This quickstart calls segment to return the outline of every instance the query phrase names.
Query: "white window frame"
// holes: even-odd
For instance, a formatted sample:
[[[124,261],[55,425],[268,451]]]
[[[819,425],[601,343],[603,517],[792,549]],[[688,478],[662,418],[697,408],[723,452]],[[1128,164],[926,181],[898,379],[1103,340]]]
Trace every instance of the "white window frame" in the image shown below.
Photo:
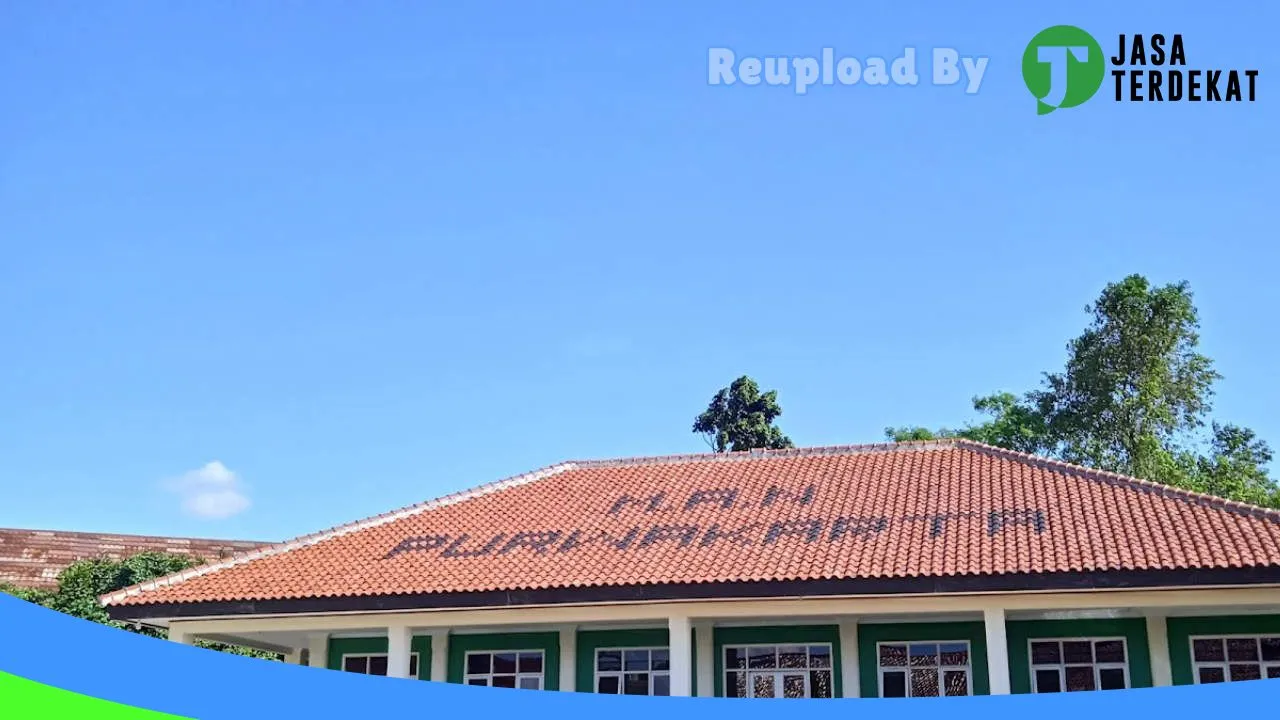
[[[625,694],[625,675],[630,674],[635,674],[643,672],[649,676],[647,695],[654,696],[654,681],[656,676],[666,676],[668,680],[668,690],[670,686],[670,659],[668,659],[668,670],[654,670],[652,656],[653,651],[667,651],[669,656],[669,646],[611,647],[598,647],[592,659],[593,665],[593,680],[592,693],[599,693],[599,679],[606,677],[618,679],[619,687],[618,695]],[[625,667],[625,653],[642,651],[649,652],[648,669],[643,671],[627,671]],[[621,653],[622,668],[616,671],[600,671],[599,666],[599,657],[602,652],[617,652]]]
[[[341,655],[340,664],[340,669],[344,672],[348,672],[346,669],[346,662],[348,658],[364,658],[366,661],[366,670],[365,675],[369,675],[368,671],[368,661],[374,658],[385,657],[389,659],[389,653],[365,652],[357,652],[353,653],[345,653]],[[418,678],[422,670],[420,657],[418,652],[410,652],[411,662],[416,662],[418,671],[417,674],[411,672],[410,677],[415,679]]]
[[[945,671],[964,670],[966,679],[966,696],[973,696],[973,643],[966,639],[953,639],[951,640],[940,640],[880,641],[876,643],[874,660],[877,672],[878,697],[884,698],[884,677],[886,672],[904,672],[906,676],[905,684],[906,698],[913,698],[911,691],[910,670],[934,667],[938,670],[939,694],[931,697],[948,697],[945,693]],[[962,644],[966,646],[967,663],[963,665],[942,664],[940,654],[937,666],[910,666],[910,647],[916,645],[954,645]],[[880,664],[881,646],[907,646],[907,664],[902,666],[884,666]]]
[[[724,696],[729,697],[728,673],[740,672],[747,675],[747,699],[754,699],[752,693],[754,686],[752,676],[774,675],[774,699],[785,699],[782,676],[800,674],[804,677],[805,696],[801,699],[829,699],[827,698],[814,698],[810,681],[810,673],[816,671],[825,671],[831,674],[831,697],[836,698],[836,687],[835,650],[833,642],[776,642],[766,643],[724,644],[720,651],[720,662],[722,673],[721,682]],[[776,656],[782,647],[806,647],[806,666],[802,668],[730,668],[725,660],[725,654],[732,649],[747,651],[754,648],[772,648]],[[826,667],[815,667],[808,665],[808,647],[827,647],[830,664]]]
[[[1105,669],[1122,669],[1124,676],[1125,689],[1132,688],[1129,664],[1131,656],[1126,637],[1101,636],[1073,637],[1045,637],[1029,638],[1027,646],[1027,657],[1032,693],[1039,693],[1036,673],[1040,670],[1058,670],[1060,692],[1067,693],[1066,676],[1066,667],[1092,667],[1095,691],[1101,690],[1100,672]],[[1113,662],[1067,663],[1063,651],[1062,644],[1066,642],[1090,642],[1091,654],[1095,652],[1094,644],[1098,642],[1110,642],[1117,641],[1122,643],[1125,660],[1121,663]],[[1054,664],[1035,664],[1032,655],[1032,643],[1056,642],[1059,646],[1059,662]]]
[[[538,690],[544,690],[546,685],[546,672],[548,659],[545,650],[538,648],[522,649],[478,650],[465,652],[463,659],[463,684],[470,685],[470,681],[474,679],[486,679],[488,687],[493,687],[493,656],[499,654],[516,654],[516,673],[497,673],[497,675],[514,676],[515,688],[527,690],[530,688],[521,688],[521,680],[527,678],[538,678]],[[539,654],[542,658],[541,670],[536,673],[519,673],[519,654]],[[474,655],[490,655],[490,671],[486,673],[478,673],[474,674],[469,672],[469,658]]]
[[[1243,634],[1235,633],[1231,634],[1204,634],[1192,636],[1188,638],[1193,684],[1200,684],[1200,668],[1218,668],[1222,670],[1224,678],[1223,682],[1232,682],[1230,675],[1230,664],[1254,664],[1250,662],[1233,662],[1227,659],[1225,641],[1235,639],[1252,639],[1258,647],[1259,666],[1262,680],[1268,678],[1267,672],[1269,668],[1280,667],[1280,661],[1266,661],[1261,658],[1261,639],[1280,639],[1280,634],[1274,633]],[[1224,658],[1221,662],[1215,661],[1197,661],[1195,657],[1195,640],[1219,640],[1224,642]]]

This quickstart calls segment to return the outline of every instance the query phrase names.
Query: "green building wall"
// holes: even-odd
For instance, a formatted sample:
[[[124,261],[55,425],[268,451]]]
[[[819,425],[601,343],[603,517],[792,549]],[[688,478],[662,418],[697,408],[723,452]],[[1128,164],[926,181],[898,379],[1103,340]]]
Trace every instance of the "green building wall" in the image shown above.
[[[540,650],[545,652],[544,689],[558,689],[561,672],[573,672],[577,692],[594,692],[594,656],[599,647],[667,647],[670,638],[665,628],[606,631],[578,631],[575,668],[559,668],[559,632],[455,634],[449,637],[447,681],[461,684],[467,651]],[[1142,617],[1121,619],[1008,621],[1006,625],[1011,691],[1016,694],[1031,692],[1029,645],[1035,639],[1122,637],[1126,642],[1130,688],[1145,688],[1154,685],[1146,624]],[[950,623],[863,623],[858,626],[859,683],[862,697],[870,698],[879,696],[877,645],[882,642],[965,641],[970,643],[973,694],[990,693],[985,630],[982,621]],[[725,645],[829,643],[832,647],[833,685],[836,697],[843,697],[841,637],[837,625],[799,625],[791,626],[723,627],[713,629],[713,694],[723,696],[723,658]],[[1191,638],[1204,635],[1280,635],[1280,614],[1168,618],[1166,622],[1173,685],[1192,684]],[[386,653],[387,638],[330,639],[327,667],[340,671],[343,655]],[[431,637],[415,635],[410,647],[418,656],[418,679],[427,680],[431,677]],[[697,642],[691,642],[695,654],[691,682],[697,694],[697,665],[707,660],[696,656]]]

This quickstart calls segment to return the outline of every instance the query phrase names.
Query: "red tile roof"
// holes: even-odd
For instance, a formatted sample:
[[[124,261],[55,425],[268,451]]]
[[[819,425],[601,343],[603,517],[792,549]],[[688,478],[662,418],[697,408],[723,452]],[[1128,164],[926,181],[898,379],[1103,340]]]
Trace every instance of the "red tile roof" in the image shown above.
[[[988,576],[1011,574],[1280,567],[1280,513],[964,441],[934,442],[567,463],[283,544],[105,597],[106,604],[131,605],[328,598],[726,582]]]
[[[227,559],[237,553],[262,547],[267,543],[255,542],[143,536],[41,530],[0,529],[0,582],[19,587],[43,589],[56,589],[59,572],[78,560],[105,557],[117,560],[144,551],[158,551],[197,557],[207,561]]]

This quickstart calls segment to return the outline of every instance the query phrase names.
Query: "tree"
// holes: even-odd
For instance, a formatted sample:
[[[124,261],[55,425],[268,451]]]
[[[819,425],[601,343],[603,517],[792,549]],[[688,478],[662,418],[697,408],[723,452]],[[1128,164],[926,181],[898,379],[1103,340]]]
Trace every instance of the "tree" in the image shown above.
[[[1044,440],[1045,424],[1043,419],[1034,408],[1010,393],[999,393],[973,399],[973,410],[991,417],[988,421],[977,424],[969,424],[958,430],[943,428],[934,431],[924,427],[889,427],[884,430],[886,438],[895,442],[921,441],[948,438],[962,438],[1028,453],[1041,452]]]
[[[1154,287],[1142,276],[1132,275],[1107,286],[1096,301],[1086,308],[1093,318],[1083,333],[1068,344],[1068,359],[1062,372],[1046,374],[1040,387],[1020,396],[1003,392],[974,399],[974,409],[989,419],[954,432],[921,428],[888,428],[885,435],[894,440],[957,436],[1023,452],[1044,454],[1071,462],[1257,504],[1280,506],[1280,490],[1265,469],[1271,458],[1271,448],[1249,429],[1213,423],[1209,439],[1202,433],[1212,406],[1213,385],[1220,377],[1209,358],[1199,352],[1199,317],[1186,282]]]
[[[0,585],[0,591],[63,613],[120,629],[156,637],[164,637],[161,633],[149,627],[139,627],[110,619],[98,600],[100,596],[140,583],[184,570],[202,563],[200,559],[182,555],[154,552],[143,552],[119,561],[106,558],[85,559],[72,564],[59,574],[57,590],[52,592]],[[279,659],[279,656],[248,648],[201,641],[197,644],[206,648],[266,659]]]
[[[773,424],[782,412],[777,400],[777,391],[761,392],[756,382],[748,376],[742,376],[716,393],[706,410],[695,419],[692,432],[702,434],[716,453],[764,448],[776,449],[793,447],[792,441]]]

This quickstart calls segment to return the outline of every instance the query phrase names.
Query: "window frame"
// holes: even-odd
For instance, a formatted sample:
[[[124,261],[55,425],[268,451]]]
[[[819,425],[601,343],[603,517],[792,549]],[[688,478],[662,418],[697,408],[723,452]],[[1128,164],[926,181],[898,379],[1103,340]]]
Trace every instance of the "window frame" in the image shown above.
[[[625,695],[625,675],[642,672],[649,676],[648,683],[648,690],[645,696],[652,697],[662,697],[654,694],[654,678],[660,675],[668,677],[668,697],[670,685],[671,670],[669,646],[609,646],[597,647],[591,659],[593,674],[593,682],[591,692],[595,694],[602,694],[599,689],[599,682],[602,677],[617,677],[619,684],[619,690],[618,695]],[[643,651],[649,653],[648,669],[643,671],[633,671],[629,673],[625,666],[625,653]],[[601,652],[618,652],[622,654],[622,668],[616,671],[603,671],[599,669],[599,658]],[[668,668],[664,670],[654,670],[652,656],[653,651],[668,651]]]
[[[388,658],[388,672],[389,670],[389,653],[385,652],[353,652],[340,654],[340,662],[339,669],[344,672],[353,672],[346,669],[347,658],[364,658],[366,662],[366,672],[352,674],[361,674],[374,677],[391,677],[388,675],[373,675],[368,672],[369,659],[383,657]],[[411,662],[409,678],[414,679],[419,678],[421,671],[421,660],[419,652],[414,651],[410,653]],[[415,668],[418,672],[414,672]]]
[[[786,642],[724,643],[720,648],[721,683],[724,697],[740,699],[759,699],[750,695],[753,687],[751,676],[769,674],[774,676],[775,693],[773,699],[807,699],[820,700],[833,699],[837,696],[836,685],[836,670],[835,643],[829,641],[797,642]],[[806,651],[806,666],[802,668],[730,668],[727,659],[727,652],[733,649],[774,648],[775,658],[783,647],[804,647]],[[805,693],[804,698],[787,698],[779,693],[784,692],[779,676],[798,673],[804,675]],[[815,672],[830,672],[831,694],[830,698],[814,697],[810,673]],[[729,673],[744,673],[747,677],[747,695],[742,698],[730,695]],[[814,667],[809,664],[809,648],[818,646],[827,647],[830,664],[826,667]]]
[[[1101,691],[1100,672],[1105,669],[1121,669],[1124,675],[1124,690],[1133,688],[1130,667],[1131,655],[1127,637],[1122,636],[1061,636],[1057,637],[1029,637],[1027,641],[1027,665],[1030,678],[1030,693],[1035,694],[1053,694],[1039,692],[1038,685],[1037,670],[1054,669],[1058,671],[1060,688],[1059,693],[1067,693],[1066,684],[1066,667],[1092,667],[1095,687],[1093,691]],[[1095,659],[1088,663],[1067,663],[1061,645],[1066,642],[1089,642]],[[1124,651],[1124,659],[1123,663],[1111,662],[1096,662],[1096,642],[1120,641]],[[1032,648],[1033,643],[1051,643],[1058,643],[1060,661],[1055,664],[1035,664]]]
[[[935,666],[939,674],[939,694],[935,696],[920,696],[941,698],[952,697],[945,694],[945,670],[964,670],[966,678],[966,697],[974,697],[973,643],[968,639],[954,639],[952,640],[911,640],[907,641],[883,640],[877,641],[874,646],[874,659],[877,681],[877,697],[884,698],[884,676],[886,672],[904,672],[906,676],[905,690],[907,694],[901,699],[909,699],[917,697],[911,694],[910,671],[914,668],[910,664],[910,647],[916,645],[952,645],[965,644],[967,661],[964,666],[942,664],[939,651],[939,663]],[[902,666],[884,666],[880,664],[881,647],[887,645],[894,646],[898,645],[907,646],[907,664]]]
[[[1260,671],[1261,679],[1268,679],[1267,670],[1272,667],[1280,669],[1280,660],[1267,661],[1262,659],[1261,640],[1272,639],[1280,640],[1280,633],[1231,633],[1227,634],[1201,634],[1188,636],[1188,647],[1191,673],[1193,684],[1219,684],[1217,683],[1200,683],[1200,668],[1205,667],[1222,669],[1223,675],[1223,683],[1231,683],[1230,665],[1235,664],[1256,664],[1252,662],[1231,662],[1227,656],[1226,641],[1234,639],[1249,639],[1255,642],[1258,652],[1258,664]],[[1223,642],[1224,659],[1220,661],[1198,661],[1195,656],[1195,640],[1218,640]],[[1237,680],[1233,682],[1247,682],[1247,680]]]
[[[468,650],[463,653],[462,662],[462,684],[472,686],[471,679],[487,678],[486,687],[494,688],[493,681],[493,656],[500,654],[516,654],[516,673],[496,673],[502,676],[513,676],[516,687],[504,689],[530,690],[530,688],[524,688],[520,687],[521,678],[537,677],[539,685],[537,691],[546,690],[546,683],[548,654],[543,648],[530,648],[526,649]],[[519,668],[519,656],[523,654],[532,654],[537,653],[542,658],[541,669],[538,673],[520,673]],[[470,673],[468,669],[469,659],[473,655],[490,655],[490,671],[486,673]]]

